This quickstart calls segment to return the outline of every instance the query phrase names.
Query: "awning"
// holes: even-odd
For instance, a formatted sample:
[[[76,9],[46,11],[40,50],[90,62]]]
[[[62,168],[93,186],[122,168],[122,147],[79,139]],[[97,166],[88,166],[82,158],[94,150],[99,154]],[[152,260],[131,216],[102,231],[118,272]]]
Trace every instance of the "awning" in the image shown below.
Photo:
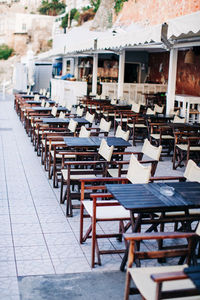
[[[187,37],[200,36],[200,11],[196,12],[188,15],[186,15],[173,19],[167,21],[168,25],[168,36],[167,34],[168,39],[183,38]]]
[[[142,28],[133,28],[127,32],[121,33],[114,36],[107,36],[106,38],[102,37],[99,38],[97,44],[97,49],[116,49],[134,46],[139,45],[144,45],[150,43],[161,43],[161,30],[162,26],[161,24],[159,25]]]

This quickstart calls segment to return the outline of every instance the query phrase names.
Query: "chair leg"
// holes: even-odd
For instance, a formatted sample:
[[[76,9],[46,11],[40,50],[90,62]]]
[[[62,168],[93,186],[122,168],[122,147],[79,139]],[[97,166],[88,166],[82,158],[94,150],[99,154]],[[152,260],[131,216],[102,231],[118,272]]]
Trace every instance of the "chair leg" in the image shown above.
[[[63,180],[63,176],[61,173],[61,184],[60,197],[60,204],[61,204],[65,203],[63,201],[63,185],[64,183],[63,182],[64,178]]]
[[[95,255],[96,239],[96,216],[93,216],[92,221],[92,246],[91,261],[91,267],[94,268],[95,264]]]
[[[129,272],[127,269],[126,278],[125,285],[125,289],[124,300],[128,300],[129,298],[130,289],[130,285],[131,277]]]

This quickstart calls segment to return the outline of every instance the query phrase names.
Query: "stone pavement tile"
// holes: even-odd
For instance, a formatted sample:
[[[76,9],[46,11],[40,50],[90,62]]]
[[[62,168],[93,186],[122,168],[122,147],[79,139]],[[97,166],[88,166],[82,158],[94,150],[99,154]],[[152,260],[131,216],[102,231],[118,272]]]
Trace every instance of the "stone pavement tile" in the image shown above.
[[[0,261],[0,277],[11,277],[16,276],[16,269],[15,262],[13,261]]]
[[[0,235],[3,235],[1,236],[6,235],[11,235],[11,228],[10,223],[2,223],[4,224],[0,224]]]
[[[13,215],[32,215],[36,214],[34,205],[32,204],[34,203],[29,202],[30,206],[24,205],[19,204],[15,206],[10,206],[10,214]]]
[[[78,242],[75,237],[74,234],[70,233],[49,233],[51,234],[46,234],[44,235],[48,246],[51,245],[71,245],[75,246],[78,245]]]
[[[59,215],[59,214],[63,215],[62,209],[61,208],[58,203],[57,204],[55,200],[55,206],[37,206],[36,208],[38,215],[43,214],[55,214]]]
[[[66,258],[84,258],[85,256],[80,246],[78,245],[72,246],[74,245],[48,245],[48,247],[51,258],[56,259],[61,259],[61,260]]]
[[[21,234],[42,234],[42,230],[40,225],[39,222],[35,223],[25,223],[21,222],[23,223],[12,223],[12,231],[14,235]]]
[[[41,223],[42,231],[42,232],[46,234],[47,233],[65,233],[70,232],[72,231],[70,226],[67,221],[66,219],[64,222],[48,223]]]
[[[44,237],[42,234],[13,234],[14,244],[15,247],[22,246],[45,246],[45,242]]]
[[[17,278],[15,277],[1,277],[0,280],[0,296],[2,300],[19,300],[19,292]]]
[[[27,224],[29,223],[34,224],[32,223],[36,223],[40,222],[38,220],[38,216],[35,214],[13,214],[12,213],[11,218],[12,223],[19,224],[19,223],[23,223]]]
[[[56,272],[56,274],[74,273],[85,272],[90,272],[91,270],[89,264],[85,258],[68,258],[64,259],[52,259]]]
[[[46,246],[26,246],[24,247],[15,247],[15,251],[16,259],[17,261],[22,260],[37,260],[50,259],[48,250]]]
[[[10,247],[14,246],[13,245],[12,237],[11,234],[4,234],[0,239],[0,247],[6,247],[4,246]]]
[[[17,270],[18,276],[39,275],[52,274],[55,274],[55,271],[53,266],[51,260],[43,259],[44,260],[39,259],[41,260],[32,260],[18,261],[16,262],[17,266]]]
[[[14,261],[14,249],[15,248],[11,247],[3,246],[5,247],[0,247],[0,261],[5,261],[3,262],[10,261]]]
[[[65,222],[66,218],[63,214],[51,214],[53,215],[49,214],[40,214],[39,216],[41,224],[44,223],[56,223]]]

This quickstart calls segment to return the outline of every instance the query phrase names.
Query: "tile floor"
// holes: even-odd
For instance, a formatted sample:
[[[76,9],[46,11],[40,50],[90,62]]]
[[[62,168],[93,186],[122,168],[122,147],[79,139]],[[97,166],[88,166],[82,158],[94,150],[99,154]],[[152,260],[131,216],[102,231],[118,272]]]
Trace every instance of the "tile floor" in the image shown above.
[[[26,133],[13,108],[13,100],[11,96],[5,100],[0,99],[0,210],[0,300],[19,300],[19,294],[17,280],[17,276],[30,275],[57,274],[80,272],[100,272],[106,270],[118,270],[121,259],[119,255],[110,255],[102,257],[102,266],[91,270],[90,265],[90,241],[81,246],[79,243],[79,213],[77,210],[74,217],[66,219],[65,214],[65,205],[59,205],[59,189],[53,189],[41,164]],[[183,170],[174,172],[170,161],[164,161],[159,163],[157,175],[162,175],[165,169],[165,175],[176,174],[181,175]],[[106,248],[119,247],[119,243],[115,241],[107,241],[103,243]],[[98,227],[100,231],[106,228],[107,224]]]

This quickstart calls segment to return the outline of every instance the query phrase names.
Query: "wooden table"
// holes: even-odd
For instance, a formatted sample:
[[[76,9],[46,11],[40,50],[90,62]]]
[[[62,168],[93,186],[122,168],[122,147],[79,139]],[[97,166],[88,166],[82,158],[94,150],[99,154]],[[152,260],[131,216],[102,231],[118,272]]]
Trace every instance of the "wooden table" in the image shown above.
[[[194,267],[189,267],[184,269],[184,273],[190,278],[195,285],[199,292],[200,292],[200,266],[196,266]]]
[[[64,141],[68,147],[86,147],[99,148],[102,140],[102,138],[96,137],[83,138],[75,137],[67,137],[63,139],[65,140]],[[104,138],[107,142],[109,146],[113,146],[118,148],[120,147],[124,148],[130,146],[131,146],[131,144],[121,138],[113,137],[107,137],[105,138]]]
[[[32,105],[41,105],[42,101],[27,100],[26,103]],[[55,101],[51,100],[45,100],[45,102],[48,102],[50,104],[55,104]]]
[[[68,125],[71,119],[72,119],[77,122],[78,122],[79,125],[85,125],[90,123],[84,118],[63,118],[65,119],[59,118],[43,118],[42,120],[44,124],[55,125]]]
[[[122,206],[130,211],[131,218],[132,222],[132,228],[133,232],[137,232],[142,224],[156,224],[179,221],[191,221],[200,220],[200,215],[189,215],[189,209],[196,208],[200,208],[200,183],[194,182],[168,182],[167,186],[173,187],[175,190],[174,196],[165,196],[160,193],[160,188],[167,185],[165,183],[134,184],[118,184],[106,185],[108,190],[114,197]],[[170,212],[174,211],[185,211],[185,215],[174,216],[171,218],[165,215],[166,212]],[[157,212],[161,212],[162,213],[161,217],[157,217],[152,219],[146,217],[147,213],[152,215]],[[121,269],[123,271],[127,260],[127,252],[122,262]],[[135,220],[134,216],[137,212],[138,215]]]

